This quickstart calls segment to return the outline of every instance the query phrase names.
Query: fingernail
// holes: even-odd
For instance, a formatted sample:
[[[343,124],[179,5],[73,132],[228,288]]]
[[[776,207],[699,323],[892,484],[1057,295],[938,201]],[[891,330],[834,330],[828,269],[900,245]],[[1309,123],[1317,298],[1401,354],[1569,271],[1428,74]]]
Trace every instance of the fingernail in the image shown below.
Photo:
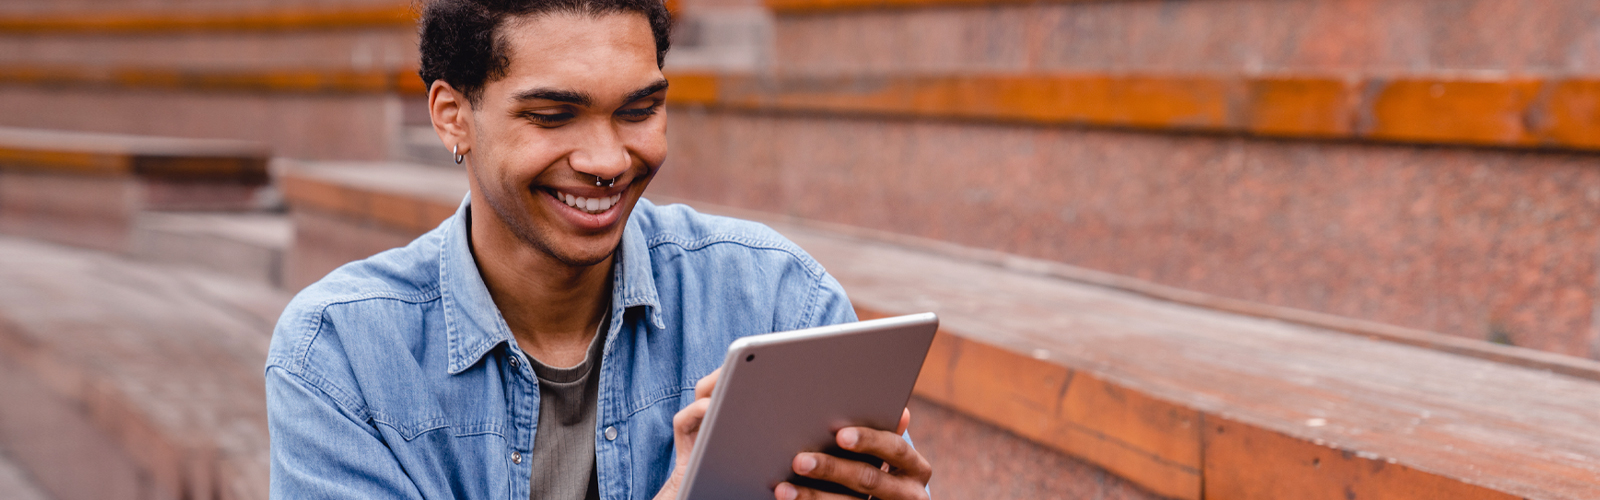
[[[817,462],[814,457],[807,455],[801,455],[797,464],[797,473],[807,473],[816,468]]]
[[[785,482],[778,485],[775,490],[775,497],[779,500],[793,500],[797,497],[798,491],[790,484]]]
[[[840,445],[847,449],[854,449],[858,442],[859,438],[859,432],[853,429],[844,429],[839,434]]]

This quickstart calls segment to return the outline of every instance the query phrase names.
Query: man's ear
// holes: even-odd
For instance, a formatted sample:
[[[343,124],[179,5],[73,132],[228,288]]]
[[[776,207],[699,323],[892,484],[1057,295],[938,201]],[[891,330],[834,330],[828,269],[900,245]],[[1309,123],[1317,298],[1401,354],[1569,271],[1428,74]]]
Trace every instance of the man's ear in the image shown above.
[[[429,90],[428,102],[431,121],[436,132],[447,149],[453,149],[457,155],[466,155],[472,148],[471,118],[472,108],[465,96],[443,80],[439,79],[434,81]]]

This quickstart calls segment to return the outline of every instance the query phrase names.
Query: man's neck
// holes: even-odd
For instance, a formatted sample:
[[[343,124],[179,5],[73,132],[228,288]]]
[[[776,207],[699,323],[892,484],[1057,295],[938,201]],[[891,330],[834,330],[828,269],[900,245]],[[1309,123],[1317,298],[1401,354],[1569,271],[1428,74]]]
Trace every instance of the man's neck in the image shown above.
[[[568,367],[581,363],[610,303],[612,257],[591,266],[571,266],[524,242],[502,227],[495,227],[494,214],[480,212],[470,219],[470,244],[478,269],[495,304],[506,321],[522,350],[545,364],[554,367]]]

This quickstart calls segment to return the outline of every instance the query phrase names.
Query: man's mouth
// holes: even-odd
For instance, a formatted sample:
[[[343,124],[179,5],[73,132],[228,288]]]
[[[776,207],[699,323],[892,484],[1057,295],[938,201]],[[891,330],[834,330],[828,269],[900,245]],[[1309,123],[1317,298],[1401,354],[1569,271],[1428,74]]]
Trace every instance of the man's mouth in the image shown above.
[[[615,205],[623,195],[619,194],[606,197],[592,198],[581,197],[566,193],[558,192],[551,192],[557,199],[562,201],[569,206],[584,212],[592,214],[597,214],[605,212]]]

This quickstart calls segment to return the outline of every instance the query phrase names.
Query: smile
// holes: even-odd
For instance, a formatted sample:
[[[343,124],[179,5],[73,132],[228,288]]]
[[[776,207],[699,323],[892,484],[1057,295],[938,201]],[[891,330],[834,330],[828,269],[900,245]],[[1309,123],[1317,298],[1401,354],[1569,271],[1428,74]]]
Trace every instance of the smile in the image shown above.
[[[596,198],[587,198],[559,192],[551,193],[559,200],[571,207],[592,214],[597,214],[602,213],[608,210],[618,202],[622,196],[620,193],[612,196]]]

